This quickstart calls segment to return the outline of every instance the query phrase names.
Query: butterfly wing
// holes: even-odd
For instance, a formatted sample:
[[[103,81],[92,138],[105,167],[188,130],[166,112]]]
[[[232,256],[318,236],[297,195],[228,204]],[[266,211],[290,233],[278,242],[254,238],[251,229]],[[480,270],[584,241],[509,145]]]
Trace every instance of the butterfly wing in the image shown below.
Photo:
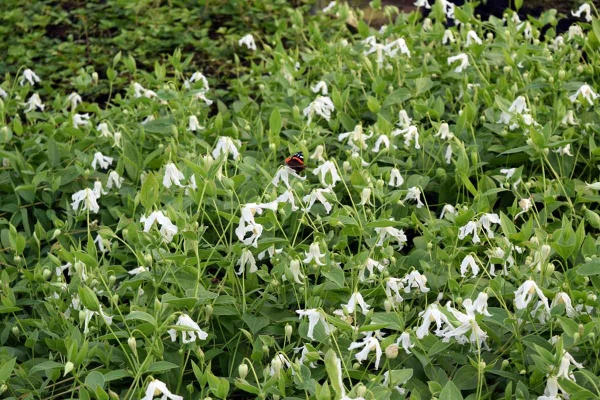
[[[285,164],[296,172],[300,172],[306,168],[306,166],[304,163],[304,159],[302,151],[297,153],[285,159]]]

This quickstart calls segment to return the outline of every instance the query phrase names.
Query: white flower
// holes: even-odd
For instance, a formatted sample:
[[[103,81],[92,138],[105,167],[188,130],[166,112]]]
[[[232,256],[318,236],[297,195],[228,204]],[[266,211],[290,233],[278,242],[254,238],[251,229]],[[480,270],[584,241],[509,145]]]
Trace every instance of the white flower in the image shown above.
[[[97,199],[101,197],[101,195],[109,193],[108,192],[103,190],[102,183],[98,180],[94,182],[94,187],[93,192]]]
[[[364,188],[361,193],[361,201],[359,204],[363,206],[368,205],[372,205],[370,201],[371,193],[372,195],[372,190],[369,188]]]
[[[408,189],[408,192],[405,197],[403,201],[411,200],[415,200],[417,203],[417,208],[420,208],[424,206],[424,203],[422,203],[421,198],[421,190],[417,187],[412,187]]]
[[[246,265],[250,267],[247,273],[254,273],[258,271],[255,259],[251,251],[245,248],[242,252],[241,256],[237,263],[239,267],[238,271],[235,274],[240,275],[245,271]]]
[[[97,168],[98,163],[101,169],[106,169],[111,165],[113,161],[112,157],[105,156],[101,153],[99,152],[95,152],[93,158],[91,165],[94,170],[98,169]]]
[[[569,27],[568,34],[568,40],[572,40],[576,37],[580,37],[584,38],[585,36],[581,27],[577,24],[573,24]]]
[[[446,29],[443,36],[442,40],[442,44],[445,45],[449,42],[454,43],[455,43],[456,40],[453,33],[451,29]]]
[[[29,99],[27,103],[26,104],[28,107],[24,110],[26,113],[35,110],[37,107],[40,111],[44,111],[45,106],[42,102],[40,97],[38,93],[34,93]]]
[[[571,11],[572,16],[574,16],[580,18],[582,17],[582,13],[586,14],[585,15],[584,17],[587,22],[591,22],[592,21],[591,10],[590,4],[586,3],[585,3],[581,5],[577,11]]]
[[[286,166],[282,166],[284,167],[279,168],[277,172],[271,182],[274,186],[278,187],[280,182],[283,182],[288,189],[291,189],[289,182],[289,176],[293,176],[302,180],[306,179],[297,174],[294,170]]]
[[[95,240],[94,238],[94,243],[97,245],[100,252],[104,253],[106,250],[103,238],[99,235],[97,233]]]
[[[410,288],[416,288],[423,293],[427,293],[430,289],[426,287],[427,281],[426,276],[422,274],[415,270],[413,270],[403,278],[401,281],[404,287],[404,293],[410,293]]]
[[[198,339],[203,340],[207,338],[208,334],[201,329],[198,324],[194,321],[186,314],[183,314],[179,316],[175,326],[185,328],[181,330],[182,342],[185,344],[194,342]],[[174,329],[167,330],[173,342],[177,340],[177,330],[173,328]]]
[[[212,153],[213,158],[218,159],[223,153],[226,157],[231,153],[234,160],[237,160],[239,156],[239,148],[241,144],[239,140],[234,140],[231,138],[226,136],[222,136],[218,138],[217,144],[215,148]]]
[[[378,137],[372,150],[375,153],[379,153],[381,149],[382,144],[383,145],[385,149],[389,149],[391,144],[389,137],[383,134],[379,136]]]
[[[458,239],[460,240],[464,239],[467,235],[472,234],[473,234],[473,240],[472,238],[473,243],[478,243],[481,241],[478,235],[478,223],[474,221],[469,221],[467,224],[459,228],[459,232]]]
[[[190,89],[191,87],[191,83],[197,82],[198,81],[202,82],[203,87],[202,88],[204,92],[208,91],[209,89],[209,85],[207,79],[201,72],[197,71],[192,74],[192,75],[189,80],[184,81],[184,85],[186,89]]]
[[[193,98],[195,100],[200,100],[204,101],[206,105],[210,106],[213,102],[213,101],[207,98],[206,95],[206,91],[202,90],[194,95]]]
[[[368,355],[371,351],[375,351],[376,354],[375,369],[378,369],[379,365],[383,352],[380,345],[378,338],[382,336],[379,330],[374,332],[362,332],[366,336],[362,342],[352,342],[348,349],[349,350],[353,350],[359,348],[363,348],[360,352],[355,355],[356,360],[360,363],[367,359]]]
[[[199,123],[198,119],[195,115],[191,115],[189,118],[189,121],[187,130],[190,131],[195,132],[195,131],[204,129],[204,126],[201,126]]]
[[[333,9],[337,4],[336,1],[331,1],[327,6],[322,9],[323,14],[324,13],[327,13]]]
[[[72,195],[73,202],[71,204],[73,210],[78,211],[80,203],[83,201],[83,211],[89,210],[94,213],[98,213],[99,209],[99,206],[97,202],[97,197],[92,189],[87,188],[77,192]]]
[[[111,171],[108,175],[108,177],[106,187],[108,189],[112,189],[113,185],[118,189],[120,189],[122,184],[124,180],[124,178],[120,177],[118,173],[115,171]]]
[[[471,255],[467,255],[462,261],[460,266],[461,276],[461,277],[465,277],[466,274],[469,267],[471,268],[473,274],[473,278],[477,276],[479,272],[479,267],[475,261],[474,257]]]
[[[323,156],[324,152],[324,146],[322,145],[318,145],[315,149],[315,151],[310,156],[311,159],[316,159],[316,160],[321,162],[325,162],[325,160]]]
[[[29,69],[25,69],[23,73],[23,78],[20,82],[21,87],[22,86],[24,85],[25,81],[28,81],[31,86],[34,86],[36,82],[37,83],[41,82],[41,80],[39,77],[33,70]]]
[[[509,179],[513,176],[516,171],[516,168],[511,168],[509,169],[501,169],[500,171],[501,173],[506,175],[506,179],[508,180]]]
[[[289,203],[292,211],[296,211],[300,208],[296,206],[295,202],[294,193],[289,189],[279,196],[276,200],[279,203]]]
[[[445,214],[451,215],[449,214],[456,215],[458,214],[456,208],[453,206],[449,204],[445,204],[443,208],[440,217],[440,219],[443,219]]]
[[[137,275],[144,272],[148,272],[148,269],[143,266],[139,266],[139,267],[133,269],[129,271],[128,270],[128,274],[133,275]]]
[[[397,124],[400,128],[408,128],[412,123],[412,119],[408,116],[407,112],[404,109],[399,111],[399,120]]]
[[[275,254],[279,254],[282,253],[283,249],[275,249],[275,246],[273,245],[267,248],[263,251],[258,254],[258,259],[261,260],[268,254],[270,259],[274,257]]]
[[[145,395],[141,400],[152,400],[158,395],[162,394],[161,400],[166,400],[167,398],[171,400],[183,400],[182,396],[175,395],[170,392],[166,386],[166,384],[161,381],[154,379],[148,386],[146,390]]]
[[[314,175],[320,175],[319,178],[323,186],[327,187],[331,187],[335,186],[337,182],[342,180],[339,174],[335,165],[332,161],[327,161],[312,171]],[[331,177],[331,183],[327,183],[326,179],[328,172]]]
[[[548,304],[548,300],[545,296],[541,290],[533,280],[526,280],[515,292],[515,304],[516,308],[520,310],[526,308],[532,299],[535,292],[542,303],[545,307],[545,308],[549,313],[550,309]]]
[[[112,323],[112,316],[109,316],[104,313],[102,309],[102,308],[101,304],[99,307],[99,312],[88,310],[90,309],[85,309],[80,312],[80,316],[81,315],[83,314],[84,322],[84,329],[83,333],[86,334],[89,332],[89,323],[94,315],[100,315],[104,321],[107,325],[111,325]],[[75,302],[75,299],[72,301]]]
[[[436,322],[436,329],[435,333],[437,336],[441,336],[448,331],[453,328],[447,316],[440,311],[437,304],[430,304],[426,310],[420,312],[419,315],[423,318],[422,325],[417,328],[415,334],[418,339],[422,339],[424,337],[429,334],[429,329],[432,322]]]
[[[101,123],[96,126],[96,130],[100,132],[100,137],[110,137],[114,136],[110,133],[108,126],[108,124],[104,122]]]
[[[361,308],[361,312],[366,315],[369,309],[368,304],[364,301],[363,297],[360,292],[356,291],[351,296],[347,304],[343,305],[346,307],[349,314],[353,314],[357,308],[357,304]]]
[[[317,96],[317,98],[306,107],[303,111],[304,116],[308,117],[308,122],[312,121],[312,116],[316,113],[328,121],[331,119],[331,114],[335,109],[334,105],[332,101],[329,97],[325,96]]]
[[[438,137],[439,137],[443,140],[448,140],[453,138],[454,137],[453,133],[449,131],[449,125],[446,123],[441,123],[438,132],[433,136]]]
[[[411,342],[411,338],[409,333],[407,332],[403,332],[400,336],[396,342],[396,345],[401,345],[404,350],[405,350],[406,354],[411,354],[411,353],[410,349],[414,347],[415,345]]]
[[[562,125],[577,125],[577,122],[575,118],[574,111],[575,110],[569,110],[562,119],[561,122]]]
[[[369,271],[369,278],[367,279],[371,279],[374,277],[375,267],[381,274],[385,269],[385,265],[375,260],[368,258],[363,269],[362,267],[359,272],[359,281],[363,282],[366,280],[365,275],[366,271]],[[384,262],[389,262],[388,260],[384,260]]]
[[[399,50],[401,54],[405,54],[409,59],[411,56],[411,54],[406,42],[403,38],[399,38],[384,46],[384,51],[388,57],[395,57]]]
[[[305,276],[302,274],[300,261],[298,260],[292,260],[289,267],[293,277],[294,281],[299,284],[304,284],[303,280],[305,279]]]
[[[494,238],[494,233],[491,229],[491,225],[492,223],[496,224],[500,224],[501,222],[500,218],[497,214],[493,213],[486,213],[481,216],[479,220],[478,225],[486,230],[487,236],[491,238]]]
[[[89,114],[85,113],[87,114],[74,114],[73,117],[73,126],[74,128],[78,128],[81,126],[85,126],[90,125],[89,118],[90,120],[90,118]]]
[[[600,180],[599,182],[595,182],[591,184],[587,183],[586,184],[586,188],[589,189],[596,190],[600,190]]]
[[[390,179],[388,185],[392,186],[397,187],[401,186],[404,182],[399,170],[397,168],[393,168],[390,173]]]
[[[387,298],[395,304],[400,304],[403,300],[403,298],[399,291],[404,288],[403,287],[402,279],[390,277],[386,281],[386,286],[385,291]],[[394,295],[392,297],[392,291]]]
[[[394,137],[399,135],[403,135],[404,139],[404,145],[408,147],[411,141],[414,141],[414,145],[415,149],[420,149],[419,138],[419,133],[417,128],[415,125],[411,125],[406,128],[400,129],[396,129],[390,133]]]
[[[489,313],[488,308],[487,302],[489,297],[485,292],[480,292],[478,296],[474,302],[470,299],[465,299],[463,302],[463,306],[468,314],[472,315],[476,312],[489,317],[493,315]]]
[[[364,135],[362,125],[358,124],[360,125],[356,125],[353,131],[344,133],[338,135],[338,142],[343,140],[348,139],[348,142],[351,147],[353,152],[357,152],[360,150],[369,148],[367,144],[366,145],[366,140],[372,137],[373,134],[368,135]]]
[[[4,98],[5,100],[8,96],[8,93],[3,89],[0,86],[0,97]]]
[[[276,212],[278,206],[277,202],[272,202],[270,203],[257,204],[255,203],[249,203],[242,207],[240,221],[238,226],[235,231],[236,234],[239,240],[246,245],[258,246],[257,242],[259,237],[262,236],[263,226],[255,222],[254,217],[255,213],[261,215],[264,209],[269,209]],[[251,236],[247,238],[245,237],[247,233],[251,233]]]
[[[244,36],[238,41],[239,46],[245,46],[249,49],[253,51],[257,50],[255,40],[252,34],[248,34]]]
[[[472,343],[477,343],[479,349],[487,337],[487,333],[481,329],[476,321],[475,316],[472,310],[467,310],[466,314],[459,311],[451,307],[448,302],[446,309],[455,317],[459,324],[460,325],[447,330],[440,335],[443,337],[443,342],[447,342],[451,338],[455,338],[459,344],[464,344],[469,341]],[[468,339],[465,333],[471,331],[471,335]]]
[[[461,53],[455,56],[449,57],[448,56],[447,61],[448,65],[450,65],[457,61],[460,61],[460,63],[453,71],[453,72],[460,73],[470,65],[468,59],[468,55],[464,53]]]
[[[533,204],[530,198],[524,198],[519,200],[518,204],[521,209],[521,211],[514,216],[515,221],[518,216],[527,212],[530,210]]]
[[[482,41],[478,36],[476,32],[470,29],[467,33],[466,38],[466,42],[465,47],[469,47],[470,46],[474,43],[481,45]]]
[[[559,387],[558,382],[556,376],[549,376],[547,381],[543,396],[538,396],[537,400],[561,400],[561,397],[558,396],[558,391]]]
[[[389,237],[395,238],[398,243],[398,250],[401,250],[407,242],[407,238],[403,230],[392,227],[380,227],[375,229],[375,231],[378,235],[378,240],[375,246],[379,247],[383,246],[384,241]]]
[[[319,81],[318,83],[311,87],[311,90],[315,93],[321,92],[323,95],[327,95],[328,93],[328,88],[326,82],[322,81]]]
[[[319,242],[313,242],[309,247],[309,251],[305,252],[306,258],[302,261],[305,263],[309,263],[313,260],[317,265],[322,266],[326,265],[321,259],[321,258],[326,256],[320,252]]]
[[[183,173],[178,169],[174,163],[168,163],[165,168],[163,179],[163,184],[166,188],[170,188],[174,184],[179,187],[183,187],[181,180],[185,179]]]
[[[140,222],[144,224],[143,232],[149,232],[155,221],[160,225],[160,233],[163,238],[163,242],[171,242],[175,234],[177,234],[178,230],[177,226],[173,224],[169,218],[164,215],[162,211],[156,211],[151,213],[148,217],[142,216]]]
[[[136,82],[133,83],[134,91],[134,97],[137,98],[143,97],[152,98],[157,96],[155,92],[154,91],[145,89],[142,85]]]
[[[557,149],[553,150],[556,153],[562,156],[568,155],[569,156],[573,156],[573,154],[571,152],[571,144],[568,144],[563,147],[558,147]]]
[[[561,358],[559,369],[557,373],[557,377],[559,378],[561,377],[575,382],[575,378],[573,374],[569,372],[569,368],[571,364],[580,369],[584,368],[584,366],[576,361],[570,353],[563,349],[563,354]]]
[[[302,201],[309,204],[302,210],[309,212],[314,204],[317,200],[323,205],[327,214],[331,211],[332,207],[331,202],[330,204],[322,193],[331,193],[331,188],[327,188],[323,189],[319,188],[317,189],[313,189],[310,194],[303,197]]]
[[[417,0],[413,5],[417,7],[425,7],[426,9],[430,9],[431,7],[431,6],[428,1],[429,0]]]
[[[577,314],[576,310],[573,308],[571,300],[567,293],[563,292],[558,292],[555,296],[550,306],[551,309],[564,303],[566,313],[569,318],[576,318]]]
[[[309,321],[309,325],[307,335],[311,340],[315,340],[314,335],[314,328],[316,327],[317,323],[321,322],[324,327],[326,335],[329,335],[333,328],[326,320],[322,312],[315,309],[308,309],[306,310],[296,310],[296,313],[299,314],[299,318],[308,317]]]
[[[600,95],[593,91],[593,90],[588,84],[584,84],[577,90],[575,94],[568,97],[574,104],[580,98],[587,101],[592,106],[594,102]]]
[[[82,98],[81,97],[78,93],[74,92],[72,92],[67,98],[67,102],[70,102],[72,110],[76,109],[77,105],[82,102]]]

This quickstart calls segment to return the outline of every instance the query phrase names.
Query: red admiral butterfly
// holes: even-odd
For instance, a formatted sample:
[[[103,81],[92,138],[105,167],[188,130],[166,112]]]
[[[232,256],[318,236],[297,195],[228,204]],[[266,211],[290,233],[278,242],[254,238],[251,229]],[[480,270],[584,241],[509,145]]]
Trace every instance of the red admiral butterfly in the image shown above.
[[[298,152],[293,155],[289,157],[286,158],[285,161],[286,166],[292,169],[296,172],[298,173],[302,171],[307,167],[304,163],[304,157],[302,152]]]

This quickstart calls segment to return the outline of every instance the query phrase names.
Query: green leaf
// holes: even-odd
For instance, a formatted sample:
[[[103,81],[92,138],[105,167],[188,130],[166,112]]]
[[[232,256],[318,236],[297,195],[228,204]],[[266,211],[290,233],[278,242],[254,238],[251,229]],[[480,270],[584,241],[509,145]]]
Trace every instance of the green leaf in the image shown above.
[[[146,371],[146,373],[158,373],[166,371],[173,369],[179,368],[180,367],[176,364],[166,361],[158,361],[151,364]]]
[[[10,360],[0,367],[0,382],[7,382],[9,378],[12,373],[16,363],[17,358],[15,357]]]
[[[99,303],[97,298],[94,292],[89,287],[85,286],[80,286],[78,289],[79,296],[82,303],[84,307],[92,311],[99,312]]]
[[[577,268],[577,273],[584,276],[599,275],[600,273],[600,258],[596,257],[598,258],[594,258]]]
[[[97,387],[98,388],[104,388],[105,383],[105,379],[103,374],[98,371],[92,371],[86,376],[85,381],[85,385],[91,390],[95,392]]]
[[[155,327],[157,327],[157,323],[154,317],[147,313],[142,311],[133,311],[125,317],[126,322],[127,321],[134,320],[141,320],[149,323]]]
[[[343,397],[345,394],[345,390],[343,384],[339,378],[341,374],[341,362],[334,351],[330,348],[325,355],[324,360],[325,362],[325,366],[330,383],[336,393],[339,397]]]
[[[569,257],[575,252],[576,248],[576,237],[575,232],[572,227],[571,223],[566,216],[563,216],[561,228],[554,232],[553,236],[559,238],[554,242],[555,246],[554,247],[558,254],[565,260]]]
[[[452,381],[448,381],[441,392],[439,398],[439,400],[461,400],[463,399],[462,395],[460,391],[457,387]]]
[[[224,399],[227,397],[229,390],[230,385],[226,378],[220,378],[216,376],[209,371],[208,374],[208,382],[210,390],[217,398]]]
[[[36,365],[30,369],[28,375],[30,376],[38,372],[56,369],[62,369],[64,366],[64,364],[53,361],[45,361]]]
[[[370,111],[374,113],[378,113],[380,111],[381,107],[380,103],[379,102],[376,98],[372,96],[368,96],[367,101],[367,106]]]
[[[175,118],[171,116],[166,118],[160,118],[155,120],[149,121],[144,125],[143,124],[145,132],[167,135],[171,135],[173,131],[173,127],[176,127]]]
[[[242,319],[248,326],[250,330],[253,334],[256,334],[270,323],[269,319],[262,317],[257,317],[247,313],[242,315]]]
[[[280,134],[282,127],[282,120],[281,115],[278,108],[276,107],[275,107],[270,116],[269,122],[269,126],[270,132],[272,135],[277,136]]]
[[[148,210],[155,204],[158,198],[159,194],[159,185],[153,173],[149,173],[144,181],[142,185],[141,192],[141,202],[144,207]]]

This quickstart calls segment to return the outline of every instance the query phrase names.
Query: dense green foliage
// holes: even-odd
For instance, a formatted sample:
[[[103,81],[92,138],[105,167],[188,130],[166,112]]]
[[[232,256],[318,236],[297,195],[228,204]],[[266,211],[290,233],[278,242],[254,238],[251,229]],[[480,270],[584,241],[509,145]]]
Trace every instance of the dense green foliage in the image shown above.
[[[555,34],[556,12],[521,21],[509,10],[504,19],[476,20],[471,3],[454,9],[454,27],[445,27],[452,13],[438,0],[428,19],[384,8],[390,23],[378,32],[361,21],[355,34],[344,24],[353,11],[343,4],[311,14],[309,5],[270,0],[214,2],[133,2],[117,0],[100,3],[33,1],[23,6],[2,4],[0,81],[0,397],[16,399],[92,398],[149,399],[163,382],[172,393],[186,398],[451,399],[555,399],[557,391],[578,399],[599,398],[600,304],[599,133],[600,22],[595,11],[563,35]],[[301,150],[307,167],[299,176],[283,165],[285,158]],[[240,43],[253,34],[258,49]]]

